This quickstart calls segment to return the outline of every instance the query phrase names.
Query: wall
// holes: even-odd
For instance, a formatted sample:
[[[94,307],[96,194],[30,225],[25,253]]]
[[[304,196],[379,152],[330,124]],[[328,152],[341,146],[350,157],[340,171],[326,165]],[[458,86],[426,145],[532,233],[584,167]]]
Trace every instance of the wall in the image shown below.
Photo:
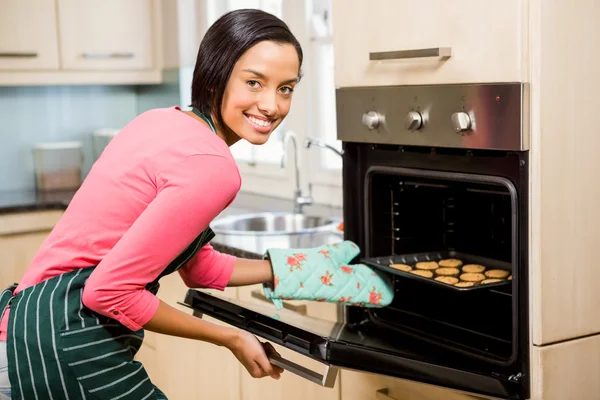
[[[24,87],[0,87],[0,190],[26,190],[35,188],[34,171],[32,151],[34,144],[41,142],[80,140],[84,145],[84,174],[89,170],[93,161],[91,133],[97,128],[120,128],[141,112],[156,107],[164,107],[179,104],[178,71],[166,71],[164,84],[152,86],[56,86]]]

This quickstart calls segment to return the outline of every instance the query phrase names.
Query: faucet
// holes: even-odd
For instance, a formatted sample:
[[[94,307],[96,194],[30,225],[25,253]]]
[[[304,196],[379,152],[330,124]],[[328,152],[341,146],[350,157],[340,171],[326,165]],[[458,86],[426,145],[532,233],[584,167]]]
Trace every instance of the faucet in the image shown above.
[[[320,147],[329,149],[334,152],[341,157],[343,157],[344,152],[338,150],[334,147],[321,140],[317,138],[311,137],[309,137],[305,139],[304,146],[308,149],[313,145]]]
[[[284,136],[283,143],[283,152],[281,160],[281,168],[284,168],[287,159],[286,154],[286,149],[289,141],[291,140],[294,145],[295,176],[295,182],[296,184],[294,192],[294,205],[293,212],[296,214],[302,214],[303,208],[306,205],[310,205],[313,203],[312,194],[312,184],[309,184],[309,196],[303,196],[300,188],[300,184],[298,160],[298,156],[297,137],[295,133],[289,130]]]

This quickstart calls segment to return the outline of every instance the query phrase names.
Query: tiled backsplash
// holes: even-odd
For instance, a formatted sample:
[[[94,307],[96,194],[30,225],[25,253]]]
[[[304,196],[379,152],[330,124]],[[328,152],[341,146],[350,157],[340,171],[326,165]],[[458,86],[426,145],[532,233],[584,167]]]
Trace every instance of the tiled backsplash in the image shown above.
[[[34,189],[35,184],[32,149],[36,143],[44,142],[76,140],[84,142],[84,175],[90,169],[93,159],[91,133],[98,128],[121,128],[137,115],[142,112],[155,107],[166,107],[179,104],[180,99],[178,71],[170,71],[165,74],[165,83],[161,85],[147,86],[49,86],[23,87],[0,87],[0,190]]]

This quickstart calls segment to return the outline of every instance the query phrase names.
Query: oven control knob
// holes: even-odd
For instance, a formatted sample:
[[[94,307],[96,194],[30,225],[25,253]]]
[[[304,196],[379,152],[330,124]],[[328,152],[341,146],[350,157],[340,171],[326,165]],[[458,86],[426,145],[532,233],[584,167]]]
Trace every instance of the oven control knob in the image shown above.
[[[368,129],[372,130],[377,129],[380,125],[384,123],[384,117],[380,114],[374,111],[371,111],[364,114],[363,114],[362,118],[362,122]]]
[[[410,111],[405,118],[404,123],[406,129],[412,131],[419,130],[422,126],[423,121],[422,117],[420,113],[415,111]]]
[[[466,112],[457,112],[451,115],[451,119],[454,130],[458,133],[472,129],[471,128],[471,120],[469,116]]]

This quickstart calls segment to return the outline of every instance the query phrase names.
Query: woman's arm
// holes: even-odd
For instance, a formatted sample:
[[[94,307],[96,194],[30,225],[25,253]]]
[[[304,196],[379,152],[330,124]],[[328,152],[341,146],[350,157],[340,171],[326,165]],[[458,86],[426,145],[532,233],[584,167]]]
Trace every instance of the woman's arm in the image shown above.
[[[279,379],[282,369],[271,364],[267,356],[273,353],[277,354],[274,348],[269,343],[261,344],[256,337],[248,332],[235,328],[214,324],[188,314],[172,307],[161,301],[156,312],[148,323],[144,325],[145,329],[163,334],[208,342],[228,348],[244,366],[253,378],[259,378],[269,376],[275,379]]]
[[[182,268],[178,271],[187,287],[194,288],[209,288],[221,290],[228,286],[233,287],[250,285],[273,281],[273,275],[270,262],[265,260],[256,260],[240,258],[216,251],[210,244],[207,244]]]
[[[271,263],[267,260],[256,260],[240,258],[236,258],[235,264],[228,286],[243,286],[271,282],[273,281],[273,275]]]

